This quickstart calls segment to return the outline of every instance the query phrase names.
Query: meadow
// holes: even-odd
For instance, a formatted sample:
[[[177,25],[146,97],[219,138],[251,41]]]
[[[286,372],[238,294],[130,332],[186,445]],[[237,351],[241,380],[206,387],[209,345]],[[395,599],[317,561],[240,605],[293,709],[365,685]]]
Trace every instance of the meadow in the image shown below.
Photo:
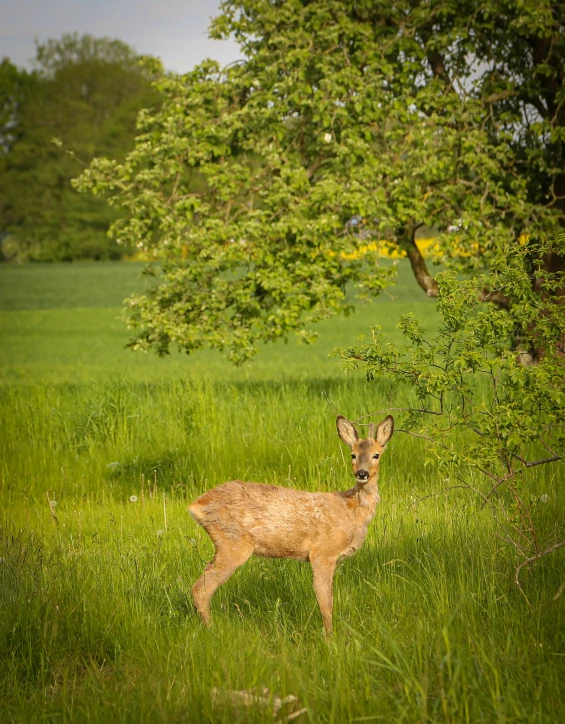
[[[393,404],[401,408],[412,393],[354,374],[345,376],[331,349],[351,344],[374,323],[398,340],[396,323],[402,313],[413,309],[431,330],[438,324],[434,304],[416,287],[404,262],[399,263],[399,284],[369,306],[357,306],[353,315],[319,324],[320,341],[312,347],[290,342],[265,347],[251,364],[236,369],[210,351],[161,359],[125,350],[128,333],[120,319],[120,300],[145,282],[137,277],[142,265],[123,262],[0,268],[0,722],[273,722],[272,714],[260,708],[239,708],[213,698],[212,691],[268,689],[272,697],[296,696],[307,710],[297,722],[564,722],[565,649],[563,551],[545,558],[522,574],[527,602],[513,582],[517,551],[501,540],[495,518],[470,491],[450,487],[432,464],[426,466],[424,442],[396,432],[382,460],[380,483],[382,501],[361,551],[339,565],[334,584],[334,637],[325,641],[307,563],[253,558],[217,592],[212,602],[213,627],[204,630],[193,609],[189,590],[213,552],[211,541],[187,514],[187,504],[209,487],[236,478],[316,490],[344,490],[354,485],[348,457],[335,432],[336,410],[351,419]],[[564,520],[563,478],[559,468],[533,468],[523,485],[540,531],[550,531]]]

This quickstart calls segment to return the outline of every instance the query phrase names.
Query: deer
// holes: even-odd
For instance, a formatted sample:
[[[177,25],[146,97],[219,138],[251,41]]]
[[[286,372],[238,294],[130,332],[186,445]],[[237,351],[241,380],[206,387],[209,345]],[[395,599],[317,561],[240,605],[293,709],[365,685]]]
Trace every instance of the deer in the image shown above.
[[[344,492],[312,492],[260,483],[236,480],[224,483],[206,492],[189,505],[189,512],[198,525],[203,527],[214,544],[215,554],[193,586],[192,595],[197,612],[206,628],[211,624],[210,601],[215,591],[231,577],[252,555],[310,561],[313,573],[313,585],[323,622],[325,636],[332,634],[333,594],[333,580],[337,561],[350,556],[362,546],[380,499],[378,485],[380,459],[394,431],[394,419],[390,414],[375,428],[374,422],[369,424],[367,439],[361,439],[354,424],[339,414],[336,421],[338,436],[350,449],[356,486]]]

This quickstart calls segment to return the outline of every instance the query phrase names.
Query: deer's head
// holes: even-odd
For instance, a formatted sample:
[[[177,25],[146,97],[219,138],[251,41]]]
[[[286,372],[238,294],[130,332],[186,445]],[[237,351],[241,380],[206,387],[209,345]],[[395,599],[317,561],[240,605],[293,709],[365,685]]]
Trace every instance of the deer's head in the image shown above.
[[[373,422],[369,426],[367,439],[360,439],[356,427],[344,417],[340,415],[336,421],[339,438],[350,447],[354,475],[358,484],[363,485],[377,478],[381,456],[394,431],[394,419],[390,414],[377,426],[376,431]]]

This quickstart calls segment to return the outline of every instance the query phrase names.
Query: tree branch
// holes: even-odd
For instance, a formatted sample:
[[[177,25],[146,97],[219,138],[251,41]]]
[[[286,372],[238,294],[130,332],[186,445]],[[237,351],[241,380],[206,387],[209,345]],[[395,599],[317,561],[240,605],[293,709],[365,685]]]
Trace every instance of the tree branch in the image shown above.
[[[426,293],[430,297],[437,297],[438,293],[438,286],[433,276],[429,273],[425,259],[416,244],[415,237],[415,228],[408,233],[404,232],[400,234],[400,246],[406,253],[410,262],[413,273],[418,284]]]
[[[426,45],[426,56],[430,66],[435,76],[439,78],[449,87],[451,87],[451,80],[446,68],[443,56],[438,52],[434,50],[430,50]]]
[[[508,311],[510,308],[510,300],[505,294],[497,290],[489,291],[484,290],[479,293],[479,300],[482,302],[491,302],[504,309]]]
[[[323,158],[315,161],[306,169],[306,175],[308,180],[311,180],[313,176],[316,172],[321,167],[323,162],[327,159]]]
[[[543,551],[538,552],[537,554],[526,559],[516,569],[514,580],[520,591],[530,606],[531,607],[530,603],[524,592],[519,580],[519,576],[522,569],[527,566],[561,547],[565,546],[565,541],[563,541],[550,546]]]
[[[542,459],[533,462],[529,462],[520,456],[514,453],[511,453],[512,456],[518,460],[527,468],[535,467],[536,466],[549,463],[563,459],[560,456],[556,455]]]
[[[358,417],[354,422],[358,422],[360,420],[382,414],[383,413],[393,411],[402,411],[414,413],[431,414],[431,415],[442,416],[443,413],[430,410],[414,408],[410,408],[388,407]],[[359,424],[365,424],[364,422]]]
[[[437,50],[429,47],[429,41],[433,34],[433,30],[426,28],[421,28],[420,33],[424,46],[427,59],[434,76],[438,78],[444,82],[447,88],[451,88],[452,84],[451,79],[447,70],[444,59],[441,53]]]
[[[515,89],[511,90],[506,90],[497,92],[490,95],[483,99],[483,103],[492,104],[496,103],[500,101],[519,96],[520,92]]]
[[[396,428],[394,432],[407,434],[412,436],[418,438],[424,439],[432,443],[445,450],[448,450],[448,448],[440,443],[436,440],[428,436],[412,432],[412,431]]]

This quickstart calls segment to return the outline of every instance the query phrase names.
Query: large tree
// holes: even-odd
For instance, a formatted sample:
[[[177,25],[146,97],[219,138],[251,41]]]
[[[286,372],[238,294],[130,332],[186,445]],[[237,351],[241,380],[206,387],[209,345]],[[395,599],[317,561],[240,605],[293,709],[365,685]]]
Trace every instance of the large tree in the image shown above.
[[[129,319],[137,334],[131,344],[165,353],[173,341],[188,352],[206,344],[226,350],[238,362],[255,353],[258,342],[282,337],[295,330],[308,339],[310,323],[348,308],[350,282],[364,295],[376,295],[391,279],[391,266],[379,264],[383,245],[396,248],[409,257],[416,280],[428,295],[437,295],[437,285],[416,242],[418,229],[433,228],[438,236],[434,259],[476,275],[507,245],[531,244],[533,256],[539,242],[565,223],[565,7],[549,0],[514,2],[503,0],[428,0],[226,0],[211,29],[215,38],[235,34],[246,59],[223,70],[207,61],[184,76],[162,76],[157,85],[165,100],[158,112],[141,114],[136,147],[122,163],[98,158],[82,176],[80,187],[108,195],[123,214],[113,228],[116,239],[139,247],[159,262],[155,284],[146,294],[129,300]],[[550,272],[564,270],[564,257],[550,251],[541,262]],[[511,301],[492,288],[482,295],[505,308]]]
[[[137,114],[142,107],[157,102],[149,74],[140,67],[138,53],[121,41],[70,34],[37,46],[36,67],[31,73],[17,68],[6,59],[0,66],[0,233],[8,236],[4,243],[5,255],[42,260],[88,257],[103,258],[120,256],[124,251],[107,237],[107,229],[116,216],[101,200],[80,195],[71,187],[71,180],[82,169],[77,159],[88,162],[96,155],[109,155],[120,160],[133,145]],[[51,142],[57,138],[74,156],[65,153]]]

